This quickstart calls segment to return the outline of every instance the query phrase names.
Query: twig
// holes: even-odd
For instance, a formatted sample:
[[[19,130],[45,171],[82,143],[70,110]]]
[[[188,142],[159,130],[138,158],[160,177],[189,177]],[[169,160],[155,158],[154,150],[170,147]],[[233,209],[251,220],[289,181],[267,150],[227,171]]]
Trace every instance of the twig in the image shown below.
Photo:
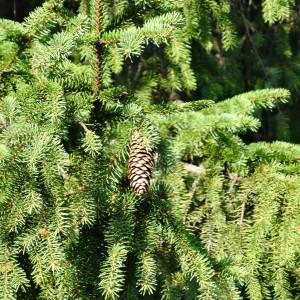
[[[245,27],[247,37],[251,44],[255,54],[262,68],[266,81],[269,82],[270,80],[270,79],[266,71],[266,68],[262,59],[256,47],[254,41],[253,43],[252,37],[250,31],[251,28],[250,28],[252,24],[251,23],[247,18],[245,15],[243,7],[242,1],[239,1],[240,5],[240,9],[241,15],[243,19]],[[249,7],[252,3],[252,1],[249,1]]]
[[[79,123],[82,127],[86,133],[90,132],[90,131],[87,127],[83,122],[79,122]]]
[[[229,172],[229,176],[230,182],[229,187],[227,193],[230,195],[232,195],[234,187],[235,187],[236,183],[242,181],[244,177],[238,176],[235,174],[230,174]]]
[[[201,165],[202,166],[197,166],[192,164],[186,163],[184,163],[184,167],[187,172],[192,174],[195,175],[196,175],[196,177],[192,184],[191,189],[188,195],[187,203],[185,211],[185,215],[183,217],[183,223],[187,222],[186,221],[187,215],[187,211],[188,211],[193,198],[196,192],[198,186],[202,178],[206,171],[204,167]]]
[[[244,218],[245,210],[246,209],[247,195],[246,197],[242,204],[241,208],[241,212],[240,219],[238,223],[240,226],[241,227],[242,227]]]

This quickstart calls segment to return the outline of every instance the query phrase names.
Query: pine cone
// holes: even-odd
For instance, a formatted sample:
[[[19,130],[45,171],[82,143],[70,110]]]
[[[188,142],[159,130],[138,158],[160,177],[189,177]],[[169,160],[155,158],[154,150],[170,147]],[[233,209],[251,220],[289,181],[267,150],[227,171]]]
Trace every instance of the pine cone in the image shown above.
[[[132,189],[136,194],[141,195],[145,194],[148,191],[151,177],[153,168],[154,167],[155,157],[156,152],[154,147],[144,147],[143,142],[141,135],[136,131],[134,131],[132,137],[130,151],[129,162],[128,166],[129,172],[129,177],[130,185]]]

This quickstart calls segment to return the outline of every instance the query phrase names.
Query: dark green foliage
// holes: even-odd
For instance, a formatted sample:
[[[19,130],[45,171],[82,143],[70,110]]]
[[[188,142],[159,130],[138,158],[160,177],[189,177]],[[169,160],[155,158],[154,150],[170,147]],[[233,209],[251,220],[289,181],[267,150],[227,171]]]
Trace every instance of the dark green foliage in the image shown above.
[[[281,142],[245,144],[239,135],[259,129],[258,111],[275,107],[289,99],[290,93],[284,89],[265,89],[244,93],[216,103],[212,100],[189,101],[200,77],[198,67],[192,68],[195,50],[203,54],[211,51],[217,35],[219,46],[226,50],[238,47],[237,34],[231,21],[229,2],[205,1],[75,1],[78,7],[50,0],[37,9],[22,23],[0,20],[0,131],[0,293],[3,299],[246,299],[296,299],[298,294],[299,268],[299,180],[298,146]],[[132,130],[138,128],[147,144],[156,146],[158,157],[149,192],[141,198],[133,194],[129,187],[127,167]],[[271,23],[287,19],[291,2],[264,1],[263,12],[266,21]],[[209,96],[219,98],[217,82],[216,87]],[[277,11],[270,17],[270,9]]]

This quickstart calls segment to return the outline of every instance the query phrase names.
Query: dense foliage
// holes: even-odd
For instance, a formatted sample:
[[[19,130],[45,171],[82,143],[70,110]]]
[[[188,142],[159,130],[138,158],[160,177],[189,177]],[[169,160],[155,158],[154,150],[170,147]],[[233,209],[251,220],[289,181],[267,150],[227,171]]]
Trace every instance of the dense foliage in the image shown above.
[[[288,90],[267,88],[231,96],[230,81],[239,78],[229,76],[205,93],[205,78],[211,82],[208,68],[200,63],[218,47],[222,53],[239,49],[239,33],[236,28],[229,1],[171,1],[136,1],[81,0],[76,7],[62,1],[48,0],[21,23],[8,20],[0,20],[0,293],[3,299],[224,299],[297,299],[299,292],[299,251],[300,205],[299,146],[283,142],[246,144],[243,140],[244,133],[258,130],[260,109],[270,109],[288,101],[290,94]],[[132,130],[138,131],[145,146],[155,147],[158,155],[149,193],[141,197],[133,193],[129,186],[127,168]],[[264,0],[262,10],[263,19],[270,24],[289,19],[293,1]],[[193,95],[206,95],[206,100],[194,100]],[[210,97],[220,100],[222,94],[228,100],[214,101]]]

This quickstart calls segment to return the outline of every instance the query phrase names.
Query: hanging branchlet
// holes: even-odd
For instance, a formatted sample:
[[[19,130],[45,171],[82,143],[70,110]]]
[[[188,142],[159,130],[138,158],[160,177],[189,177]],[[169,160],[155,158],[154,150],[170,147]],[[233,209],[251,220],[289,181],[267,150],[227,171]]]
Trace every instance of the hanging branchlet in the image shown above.
[[[83,138],[83,150],[88,154],[92,156],[90,157],[95,157],[100,151],[102,147],[102,144],[100,139],[93,131],[89,130],[85,124],[81,122],[79,124],[81,125],[84,130],[85,134]]]
[[[146,145],[142,136],[138,130],[134,130],[132,135],[130,149],[129,161],[128,165],[130,186],[135,193],[139,195],[143,195],[148,191],[153,170],[155,161],[156,150],[154,145]]]
[[[100,4],[100,0],[95,0],[95,23],[96,39],[95,50],[96,54],[95,69],[95,73],[94,90],[96,95],[98,95],[100,88],[100,84],[101,80],[100,76],[101,60],[101,43],[100,39],[101,25],[101,15]]]

